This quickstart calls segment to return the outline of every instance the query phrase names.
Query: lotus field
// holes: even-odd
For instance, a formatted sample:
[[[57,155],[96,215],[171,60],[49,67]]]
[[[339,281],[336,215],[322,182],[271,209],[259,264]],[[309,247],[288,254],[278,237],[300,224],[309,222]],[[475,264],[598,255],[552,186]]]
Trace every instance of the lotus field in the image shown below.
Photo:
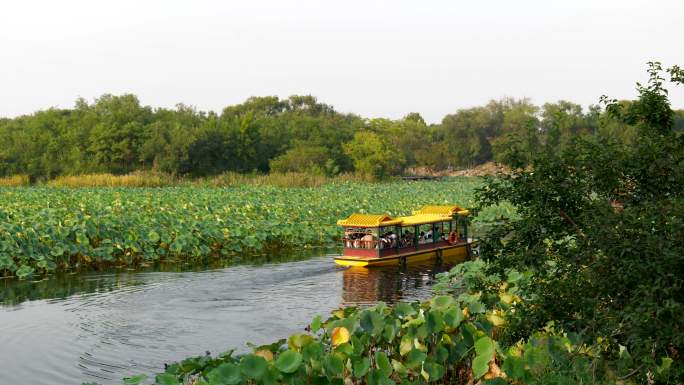
[[[340,233],[335,221],[355,212],[406,214],[424,204],[456,203],[470,208],[474,203],[474,189],[481,184],[477,178],[454,178],[443,181],[415,182],[398,182],[378,184],[347,183],[326,185],[313,188],[280,188],[265,186],[247,186],[224,188],[192,187],[145,188],[87,188],[81,189],[29,187],[0,189],[0,270],[4,276],[14,275],[20,277],[57,271],[110,266],[132,266],[159,261],[195,261],[215,258],[228,260],[238,255],[258,254],[270,249],[334,244]],[[511,214],[511,207],[500,207],[493,211],[481,213],[480,218]]]

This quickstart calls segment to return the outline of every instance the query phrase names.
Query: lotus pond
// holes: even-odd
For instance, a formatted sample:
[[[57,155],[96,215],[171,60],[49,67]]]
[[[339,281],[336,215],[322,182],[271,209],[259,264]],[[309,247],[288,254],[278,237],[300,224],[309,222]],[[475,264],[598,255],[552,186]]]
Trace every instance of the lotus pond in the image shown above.
[[[265,186],[245,186],[225,188],[191,187],[147,188],[0,188],[0,275],[21,277],[38,276],[55,271],[74,271],[111,266],[137,267],[166,261],[205,262],[212,260],[226,261],[280,249],[293,249],[318,245],[334,245],[340,231],[335,222],[353,212],[385,212],[391,215],[403,215],[425,204],[455,203],[467,207],[474,206],[474,191],[482,182],[475,178],[451,178],[442,181],[400,182],[373,184],[353,183],[331,184],[313,188],[280,188]],[[475,221],[475,231],[479,219],[512,214],[512,208],[503,206],[483,213]]]

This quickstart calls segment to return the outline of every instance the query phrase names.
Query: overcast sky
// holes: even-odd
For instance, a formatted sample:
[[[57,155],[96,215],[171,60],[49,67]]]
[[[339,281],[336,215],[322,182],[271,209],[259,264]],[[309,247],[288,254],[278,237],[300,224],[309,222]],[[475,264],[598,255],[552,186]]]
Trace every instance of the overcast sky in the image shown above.
[[[135,93],[145,105],[171,107],[180,102],[219,112],[225,105],[240,103],[250,96],[311,94],[342,112],[353,112],[363,116],[399,118],[412,111],[421,113],[430,122],[438,122],[445,114],[504,96],[529,97],[537,104],[565,99],[586,105],[596,103],[602,93],[617,98],[634,98],[634,82],[645,78],[645,62],[658,59],[666,65],[684,64],[684,0],[663,1],[599,0],[533,1],[414,1],[234,0],[227,1],[115,0],[3,0],[0,4],[0,116],[15,116],[50,107],[72,107],[77,96],[90,100],[104,93]],[[671,94],[674,107],[684,108],[684,86]]]

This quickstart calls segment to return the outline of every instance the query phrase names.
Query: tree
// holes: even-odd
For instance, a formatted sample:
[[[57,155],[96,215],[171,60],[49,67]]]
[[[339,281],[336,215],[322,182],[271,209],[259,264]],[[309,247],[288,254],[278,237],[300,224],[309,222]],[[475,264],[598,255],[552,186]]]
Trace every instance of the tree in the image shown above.
[[[608,355],[621,356],[625,347],[634,359],[642,382],[656,371],[663,358],[676,360],[684,346],[681,319],[684,315],[684,279],[680,272],[684,270],[684,143],[683,136],[674,131],[674,113],[669,105],[660,63],[649,63],[650,79],[648,85],[638,85],[639,99],[629,104],[603,98],[607,115],[634,128],[639,138],[631,145],[604,136],[576,137],[557,152],[544,151],[532,154],[530,170],[517,169],[512,175],[490,180],[478,193],[483,207],[509,201],[516,207],[518,216],[498,223],[481,245],[481,255],[491,262],[489,273],[503,275],[511,268],[528,272],[532,277],[525,293],[526,300],[508,330],[508,339],[514,341],[543,327],[549,322],[590,342],[601,341],[601,347]],[[684,84],[684,72],[678,66],[668,70],[672,83]],[[673,383],[681,381],[684,373],[680,368]]]
[[[350,156],[353,161],[355,170],[361,174],[372,179],[383,179],[393,175],[397,175],[401,171],[405,161],[402,154],[379,135],[373,132],[365,131],[359,131],[354,136],[353,140],[343,145],[345,153]]]
[[[126,173],[138,168],[140,149],[146,138],[146,125],[152,121],[152,110],[148,107],[141,107],[137,97],[131,94],[122,96],[104,95],[98,99],[92,107],[92,111],[97,117],[98,123],[91,129],[88,151],[92,154],[95,165],[102,171],[110,171],[116,173]]]
[[[315,174],[320,174],[333,175],[339,172],[339,168],[335,167],[334,161],[329,156],[329,150],[325,147],[301,142],[296,144],[290,149],[283,154],[275,158],[270,161],[270,167],[271,171],[280,172],[307,172]]]
[[[588,122],[583,113],[582,107],[578,104],[562,100],[556,103],[547,103],[543,105],[541,115],[540,129],[541,133],[544,137],[544,144],[548,151],[555,151],[568,145],[573,138],[580,134],[592,134],[595,127]]]
[[[479,107],[464,110],[460,110],[454,114],[445,116],[441,125],[441,134],[440,138],[446,142],[448,149],[450,165],[461,167],[468,167],[483,163],[491,158],[491,146],[486,133],[490,130],[491,117],[487,109]]]
[[[492,141],[494,156],[495,161],[515,167],[524,167],[528,164],[535,153],[539,151],[541,133],[540,135],[539,119],[537,118],[538,108],[527,99],[516,100],[512,99],[508,99],[504,107],[503,118],[501,124],[500,136]]]
[[[369,119],[366,124],[367,129],[377,134],[399,151],[400,151],[405,161],[404,166],[409,167],[422,166],[416,159],[417,154],[426,152],[434,145],[434,130],[427,126],[420,115],[413,113],[400,120],[393,120],[381,118]]]

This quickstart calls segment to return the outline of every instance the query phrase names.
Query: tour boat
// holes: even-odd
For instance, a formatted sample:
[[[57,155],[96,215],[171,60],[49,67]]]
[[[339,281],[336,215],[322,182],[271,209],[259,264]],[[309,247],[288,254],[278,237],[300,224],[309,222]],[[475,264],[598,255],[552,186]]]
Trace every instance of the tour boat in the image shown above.
[[[354,214],[336,223],[345,230],[342,240],[344,248],[343,256],[333,258],[336,263],[343,266],[376,266],[397,265],[436,259],[466,259],[470,257],[476,244],[476,240],[468,238],[469,211],[456,205],[423,206],[410,216],[392,217],[386,214],[375,215],[367,214]]]

